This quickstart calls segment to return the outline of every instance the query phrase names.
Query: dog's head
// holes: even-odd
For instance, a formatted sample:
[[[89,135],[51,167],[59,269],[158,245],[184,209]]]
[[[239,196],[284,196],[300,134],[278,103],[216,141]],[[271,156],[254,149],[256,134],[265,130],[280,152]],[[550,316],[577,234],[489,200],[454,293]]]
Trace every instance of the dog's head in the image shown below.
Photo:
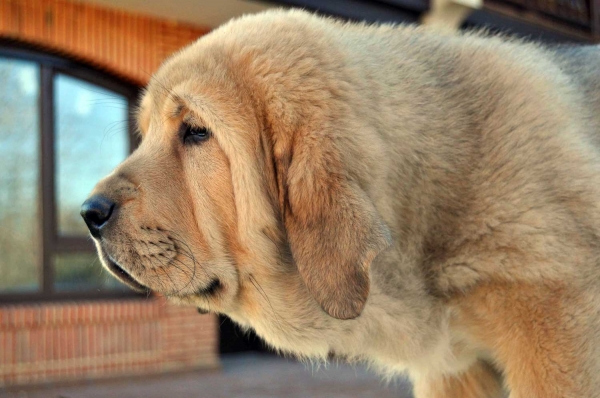
[[[81,209],[105,265],[115,276],[135,289],[149,289],[208,310],[236,315],[238,319],[254,319],[274,311],[327,314],[338,319],[353,319],[362,312],[369,294],[369,266],[377,254],[389,245],[389,233],[369,197],[371,172],[377,167],[375,133],[370,139],[354,110],[359,100],[351,87],[352,76],[345,74],[344,63],[348,61],[313,30],[317,18],[298,13],[274,13],[238,20],[208,35],[168,60],[151,80],[140,103],[138,122],[142,140],[138,149],[111,174],[99,183]],[[286,302],[290,308],[261,309],[273,302]]]

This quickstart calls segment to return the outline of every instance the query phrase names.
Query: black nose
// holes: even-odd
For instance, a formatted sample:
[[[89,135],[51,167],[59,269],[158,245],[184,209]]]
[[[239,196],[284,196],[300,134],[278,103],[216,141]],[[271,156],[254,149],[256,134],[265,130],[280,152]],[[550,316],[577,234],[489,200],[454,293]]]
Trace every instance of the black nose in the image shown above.
[[[87,199],[82,205],[80,213],[88,227],[90,232],[93,237],[98,238],[100,237],[101,228],[107,223],[111,216],[115,207],[115,203],[108,199],[100,195],[94,195]]]

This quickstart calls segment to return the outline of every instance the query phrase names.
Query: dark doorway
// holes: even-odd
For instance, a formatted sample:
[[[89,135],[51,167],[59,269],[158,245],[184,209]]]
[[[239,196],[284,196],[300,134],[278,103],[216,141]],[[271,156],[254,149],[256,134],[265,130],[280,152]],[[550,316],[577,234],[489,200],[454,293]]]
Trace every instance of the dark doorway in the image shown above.
[[[220,315],[219,318],[219,335],[220,339],[219,346],[219,350],[220,354],[227,354],[252,351],[266,353],[269,351],[265,344],[253,331],[245,332],[240,329],[236,324],[227,317]]]

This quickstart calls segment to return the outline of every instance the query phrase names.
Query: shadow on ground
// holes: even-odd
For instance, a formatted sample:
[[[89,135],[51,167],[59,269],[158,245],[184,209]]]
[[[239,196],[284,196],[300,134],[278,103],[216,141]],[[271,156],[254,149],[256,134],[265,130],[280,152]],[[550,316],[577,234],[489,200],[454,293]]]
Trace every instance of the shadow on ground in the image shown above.
[[[410,383],[402,378],[387,384],[378,377],[361,366],[337,365],[333,364],[318,368],[271,355],[259,354],[225,355],[222,360],[222,369],[218,371],[185,373],[158,377],[138,378],[131,380],[105,381],[61,387],[15,391],[0,393],[0,398],[177,398],[181,397],[190,398],[328,398],[411,398]]]

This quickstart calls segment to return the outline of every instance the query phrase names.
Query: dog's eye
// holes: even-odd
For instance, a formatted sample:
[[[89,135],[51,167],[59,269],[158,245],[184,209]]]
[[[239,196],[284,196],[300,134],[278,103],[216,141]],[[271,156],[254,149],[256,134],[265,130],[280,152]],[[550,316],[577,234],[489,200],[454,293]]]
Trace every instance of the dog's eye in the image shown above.
[[[202,142],[207,140],[210,136],[210,130],[204,127],[199,127],[191,126],[188,124],[183,123],[180,128],[180,133],[182,140],[184,144],[198,144]]]

